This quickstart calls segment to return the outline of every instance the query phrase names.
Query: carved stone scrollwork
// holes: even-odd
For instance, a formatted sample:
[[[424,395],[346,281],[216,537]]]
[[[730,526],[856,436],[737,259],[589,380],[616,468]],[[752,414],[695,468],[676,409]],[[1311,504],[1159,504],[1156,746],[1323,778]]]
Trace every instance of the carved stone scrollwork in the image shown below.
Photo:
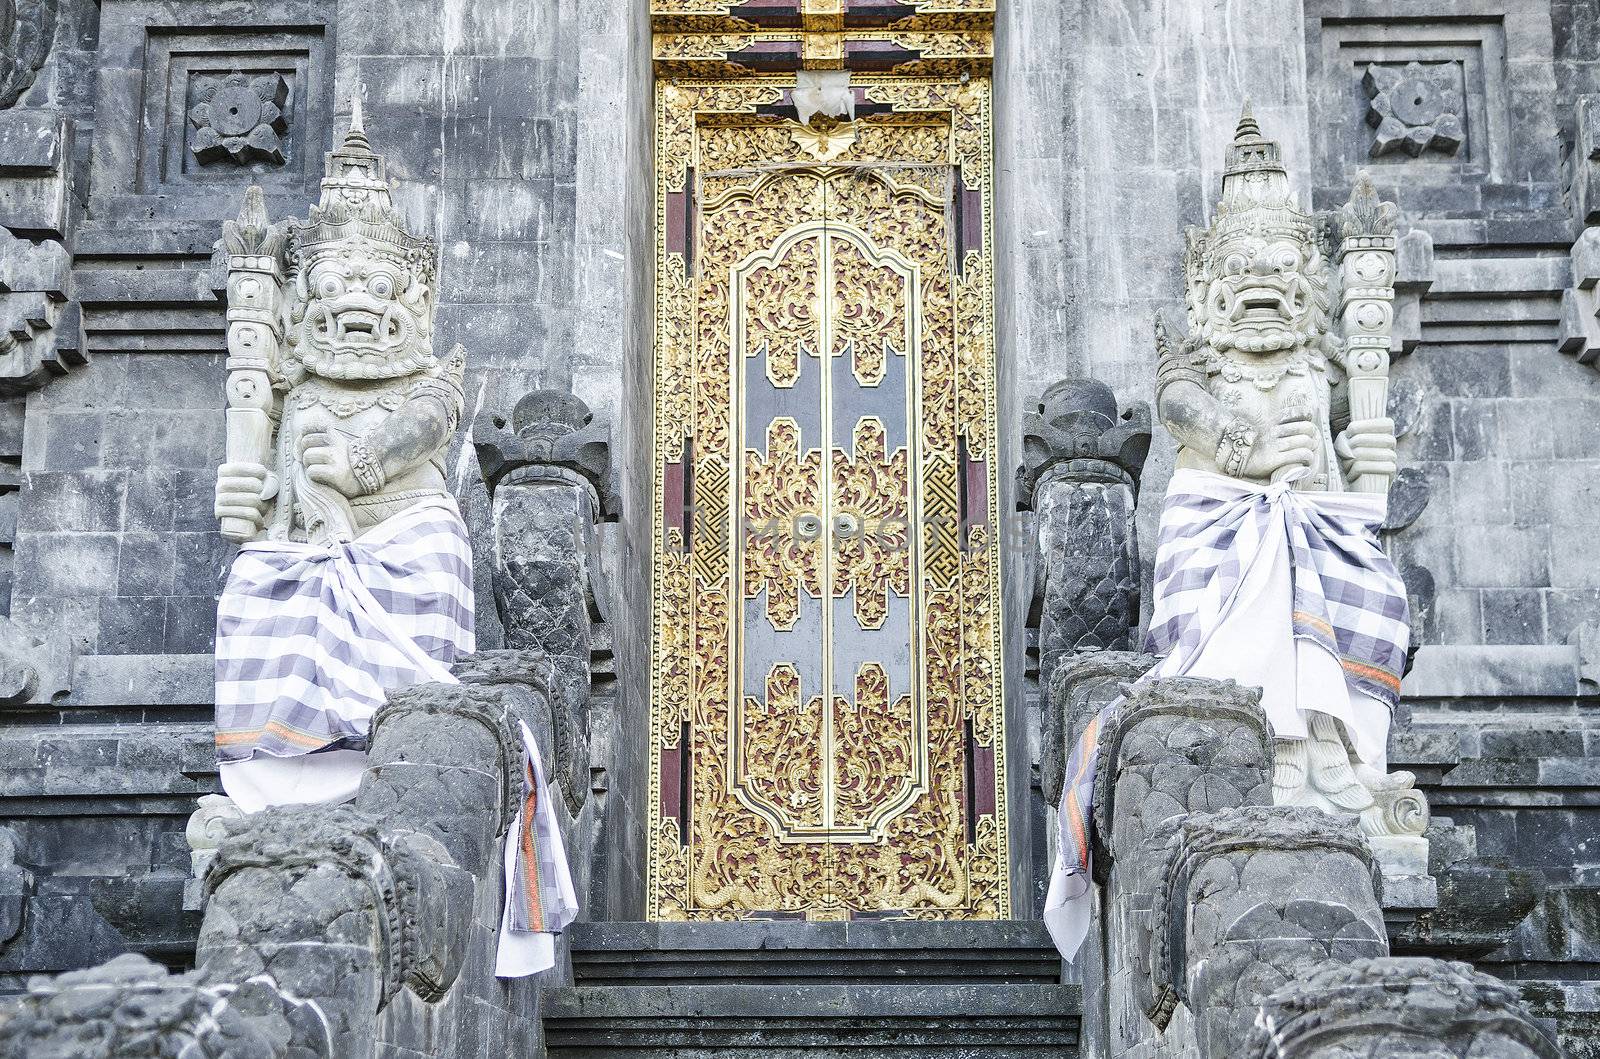
[[[1273,989],[1304,974],[1322,960],[1348,961],[1388,955],[1380,898],[1381,872],[1352,820],[1305,807],[1255,805],[1187,816],[1167,845],[1164,885],[1154,904],[1152,956],[1155,994],[1148,1016],[1159,1027],[1165,1027],[1179,1003],[1186,1003],[1195,1018],[1195,1035],[1202,1059],[1238,1056],[1253,1024],[1256,1005]]]
[[[282,993],[268,976],[257,976],[237,985],[207,984],[198,973],[174,975],[140,955],[128,954],[91,969],[33,979],[7,1019],[0,1020],[0,1054],[41,1059],[77,1059],[84,1056],[115,1056],[119,1059],[170,1059],[176,1055],[201,1059],[331,1059],[337,1054],[316,1004]]]
[[[481,415],[474,425],[473,437],[483,475],[492,492],[507,475],[520,480],[538,480],[542,472],[558,480],[571,479],[564,471],[574,473],[594,487],[601,515],[614,517],[621,504],[613,490],[609,423],[599,421],[580,398],[561,390],[533,390],[519,399],[509,418],[499,414]]]
[[[1425,958],[1386,957],[1322,963],[1264,1000],[1242,1055],[1247,1059],[1345,1059],[1357,1056],[1425,1055],[1433,1059],[1560,1059],[1561,1049],[1528,1014],[1515,987],[1464,963]]]
[[[1155,656],[1122,651],[1088,651],[1063,659],[1055,668],[1047,690],[1043,713],[1040,757],[1041,789],[1047,804],[1058,805],[1063,791],[1066,762],[1072,747],[1091,718],[1122,693],[1123,686],[1136,681],[1157,662]]]
[[[1149,450],[1151,434],[1151,412],[1146,402],[1136,402],[1124,413],[1119,413],[1115,395],[1108,386],[1092,378],[1065,379],[1050,386],[1023,420],[1024,462],[1018,473],[1019,497],[1024,506],[1033,506],[1042,480],[1065,474],[1082,480],[1120,481],[1136,488]]]
[[[461,685],[421,684],[392,693],[374,717],[370,729],[369,770],[363,778],[358,804],[387,806],[386,817],[431,835],[448,849],[456,864],[473,865],[487,863],[522,803],[523,742],[516,722],[521,719],[502,690],[476,685],[469,673]],[[548,666],[535,654],[525,677],[543,695],[549,682]]]
[[[1134,853],[1147,844],[1163,822],[1192,813],[1270,803],[1271,728],[1259,704],[1260,691],[1228,681],[1178,677],[1126,686],[1113,722],[1100,734],[1101,760],[1109,765],[1097,771],[1094,797],[1096,830],[1113,858]]]
[[[236,931],[236,943],[272,945],[294,940],[278,933],[271,918],[257,919],[258,911],[288,899],[300,930],[324,921],[334,930],[348,930],[351,913],[371,915],[375,929],[370,935],[328,936],[326,942],[368,945],[380,974],[375,1012],[406,987],[425,1000],[440,998],[454,980],[464,953],[474,885],[473,877],[455,866],[445,848],[423,833],[386,831],[377,816],[346,806],[310,808],[296,806],[270,809],[224,825],[229,829],[206,881],[207,901],[222,908],[222,915],[207,915],[201,950],[214,947],[219,929]],[[354,882],[355,888],[327,886],[336,877]],[[304,905],[321,897],[327,907],[309,911]],[[351,898],[357,893],[363,898],[352,907]]]
[[[1019,502],[1035,511],[1037,542],[1035,589],[1030,622],[1038,627],[1040,684],[1048,690],[1055,667],[1076,651],[1091,649],[1123,651],[1132,649],[1139,615],[1139,565],[1133,519],[1136,489],[1151,439],[1149,406],[1139,402],[1121,415],[1110,387],[1091,379],[1067,379],[1050,387],[1023,421],[1024,463],[1018,470]]]

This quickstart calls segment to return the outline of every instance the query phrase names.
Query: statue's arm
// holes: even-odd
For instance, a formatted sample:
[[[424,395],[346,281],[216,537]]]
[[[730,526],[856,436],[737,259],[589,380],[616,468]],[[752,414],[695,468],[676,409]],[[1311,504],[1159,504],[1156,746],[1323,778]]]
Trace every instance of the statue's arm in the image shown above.
[[[1231,413],[1201,385],[1191,380],[1173,380],[1158,390],[1157,407],[1160,419],[1181,445],[1208,456],[1218,453],[1225,439],[1238,444],[1247,452],[1255,440],[1255,430],[1241,418]]]
[[[1172,349],[1162,329],[1157,338],[1159,357],[1156,398],[1157,412],[1163,423],[1182,446],[1215,460],[1218,467],[1226,473],[1240,475],[1256,440],[1256,430],[1252,424],[1230,411],[1208,391],[1204,367],[1192,353]]]
[[[413,388],[404,404],[365,436],[351,444],[351,463],[355,478],[365,493],[379,492],[387,481],[404,474],[433,458],[449,441],[459,422],[464,402],[462,387],[463,353],[458,345],[448,362]]]

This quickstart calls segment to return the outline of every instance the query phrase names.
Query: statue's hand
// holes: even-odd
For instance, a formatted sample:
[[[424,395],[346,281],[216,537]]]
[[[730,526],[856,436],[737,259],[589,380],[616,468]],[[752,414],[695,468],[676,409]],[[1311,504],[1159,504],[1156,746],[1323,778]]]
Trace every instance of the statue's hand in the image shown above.
[[[219,519],[235,518],[248,521],[257,531],[264,524],[267,504],[276,493],[276,479],[261,463],[223,463],[219,468],[215,493],[214,514]]]
[[[1289,418],[1279,423],[1258,437],[1245,464],[1244,477],[1257,480],[1271,479],[1278,472],[1300,468],[1309,468],[1315,463],[1317,447],[1317,428],[1309,418]]]
[[[303,436],[300,443],[300,456],[308,478],[312,481],[335,489],[345,496],[353,498],[362,495],[362,488],[353,473],[348,446],[329,432],[316,430]]]
[[[1335,446],[1346,480],[1352,481],[1364,474],[1380,475],[1392,478],[1397,472],[1396,440],[1393,419],[1384,417],[1353,421],[1336,439]]]

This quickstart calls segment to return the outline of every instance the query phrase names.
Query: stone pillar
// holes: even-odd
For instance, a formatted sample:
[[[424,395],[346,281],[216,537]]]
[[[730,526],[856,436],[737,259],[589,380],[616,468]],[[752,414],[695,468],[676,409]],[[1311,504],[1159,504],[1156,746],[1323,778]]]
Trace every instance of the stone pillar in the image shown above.
[[[599,523],[616,512],[618,504],[611,487],[609,426],[596,420],[582,400],[562,391],[534,390],[519,400],[509,419],[499,414],[482,415],[474,425],[474,443],[492,501],[492,553],[494,593],[508,648],[541,651],[553,669],[555,754],[566,766],[557,769],[559,782],[573,812],[583,805],[588,789],[588,706],[592,655],[591,622],[605,621],[608,597],[599,556]]]
[[[1023,418],[1023,461],[1018,473],[1019,503],[1035,512],[1036,550],[1031,623],[1039,629],[1039,686],[1048,689],[1055,669],[1063,659],[1083,650],[1127,651],[1134,648],[1139,626],[1139,554],[1133,519],[1138,482],[1151,439],[1149,407],[1141,401],[1119,416],[1116,397],[1107,386],[1092,379],[1066,379],[1050,387]]]

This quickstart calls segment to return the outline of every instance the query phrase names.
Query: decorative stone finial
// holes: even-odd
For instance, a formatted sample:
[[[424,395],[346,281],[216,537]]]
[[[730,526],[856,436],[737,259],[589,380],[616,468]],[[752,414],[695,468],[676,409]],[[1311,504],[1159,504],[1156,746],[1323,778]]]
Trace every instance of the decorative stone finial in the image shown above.
[[[1018,473],[1019,497],[1024,505],[1032,506],[1036,489],[1046,477],[1066,472],[1084,480],[1123,482],[1136,489],[1152,436],[1149,406],[1136,401],[1125,414],[1119,414],[1115,393],[1102,382],[1088,378],[1071,378],[1052,384],[1023,419],[1024,462]]]
[[[483,413],[474,424],[473,439],[483,476],[491,492],[509,475],[561,469],[576,474],[595,488],[603,514],[614,515],[619,504],[612,490],[609,424],[597,420],[584,401],[567,391],[538,389],[523,395],[508,417],[500,413]]]
[[[1395,230],[1395,224],[1398,211],[1395,203],[1380,200],[1375,184],[1367,170],[1363,169],[1358,172],[1349,201],[1340,211],[1339,220],[1342,237],[1346,239],[1392,236]]]

